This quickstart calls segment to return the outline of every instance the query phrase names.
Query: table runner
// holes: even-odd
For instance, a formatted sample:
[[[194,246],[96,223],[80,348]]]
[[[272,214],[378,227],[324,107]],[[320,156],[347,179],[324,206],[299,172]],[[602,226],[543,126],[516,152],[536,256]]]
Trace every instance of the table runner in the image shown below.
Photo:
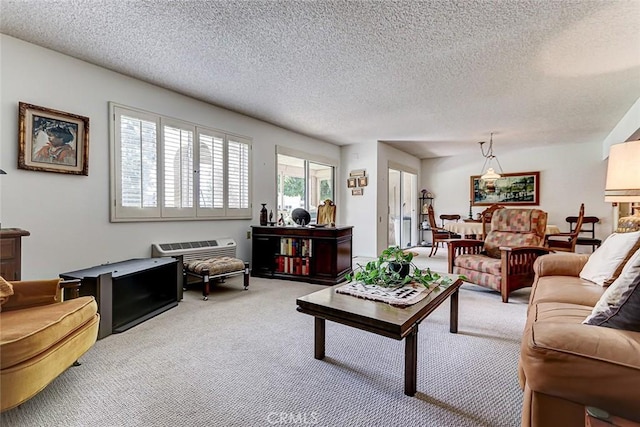
[[[387,303],[393,306],[400,307],[406,307],[417,303],[429,295],[436,286],[432,285],[429,289],[418,283],[411,283],[396,289],[382,287],[375,285],[366,285],[361,282],[350,282],[340,287],[336,288],[336,292],[361,298],[381,302]]]

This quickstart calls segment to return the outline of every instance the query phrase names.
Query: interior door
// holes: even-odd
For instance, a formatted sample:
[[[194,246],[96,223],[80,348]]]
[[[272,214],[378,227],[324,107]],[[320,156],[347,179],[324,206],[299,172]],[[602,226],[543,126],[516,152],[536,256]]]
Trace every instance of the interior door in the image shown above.
[[[413,225],[417,223],[417,199],[415,196],[417,193],[417,175],[412,173],[390,167],[388,171],[388,180],[389,184],[388,195],[389,206],[388,209],[388,246],[410,247],[415,245],[418,239],[417,232],[417,227]]]

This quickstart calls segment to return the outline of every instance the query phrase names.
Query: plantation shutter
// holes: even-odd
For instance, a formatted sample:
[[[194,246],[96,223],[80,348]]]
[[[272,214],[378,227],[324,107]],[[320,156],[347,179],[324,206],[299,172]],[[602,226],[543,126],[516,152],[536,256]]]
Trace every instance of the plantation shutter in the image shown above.
[[[250,157],[251,149],[251,145],[250,140],[234,136],[227,136],[227,175],[228,179],[227,188],[227,216],[233,217],[251,215],[250,196],[250,169],[251,161]]]
[[[194,197],[194,126],[174,121],[162,120],[163,173],[163,194],[162,217],[183,217],[194,216],[195,212]]]
[[[116,197],[114,201],[115,214],[123,217],[142,218],[159,216],[160,212],[158,200],[158,141],[157,137],[158,125],[158,120],[155,116],[123,109],[116,107],[113,111],[115,125],[114,129],[115,137],[121,142],[116,148],[113,163],[115,169],[112,179],[112,190]]]
[[[218,216],[224,216],[224,194],[225,182],[224,177],[225,173],[224,168],[224,151],[225,135],[214,131],[198,128],[199,152],[198,183],[198,196],[197,217]]]
[[[200,126],[193,123],[156,114],[110,102],[110,196],[110,218],[111,222],[134,221],[167,221],[197,219],[251,219],[251,138],[229,135],[224,131]]]

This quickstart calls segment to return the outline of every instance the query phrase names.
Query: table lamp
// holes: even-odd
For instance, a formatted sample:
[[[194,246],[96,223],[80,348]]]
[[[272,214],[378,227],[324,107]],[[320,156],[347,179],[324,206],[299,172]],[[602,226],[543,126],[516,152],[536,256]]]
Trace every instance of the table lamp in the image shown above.
[[[611,145],[610,149],[608,162],[605,192],[605,202],[628,203],[640,202],[640,140]],[[633,215],[619,219],[618,227],[618,231],[629,231],[640,230],[640,212]]]

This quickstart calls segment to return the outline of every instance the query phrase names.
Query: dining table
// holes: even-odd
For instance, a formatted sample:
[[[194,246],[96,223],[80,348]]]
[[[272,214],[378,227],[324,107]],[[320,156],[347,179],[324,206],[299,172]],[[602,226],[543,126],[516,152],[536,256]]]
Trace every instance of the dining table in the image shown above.
[[[463,236],[482,236],[483,231],[481,222],[449,222],[444,224],[443,228],[448,231]],[[561,233],[559,227],[555,225],[546,225],[546,235]],[[486,228],[490,229],[490,225]]]

